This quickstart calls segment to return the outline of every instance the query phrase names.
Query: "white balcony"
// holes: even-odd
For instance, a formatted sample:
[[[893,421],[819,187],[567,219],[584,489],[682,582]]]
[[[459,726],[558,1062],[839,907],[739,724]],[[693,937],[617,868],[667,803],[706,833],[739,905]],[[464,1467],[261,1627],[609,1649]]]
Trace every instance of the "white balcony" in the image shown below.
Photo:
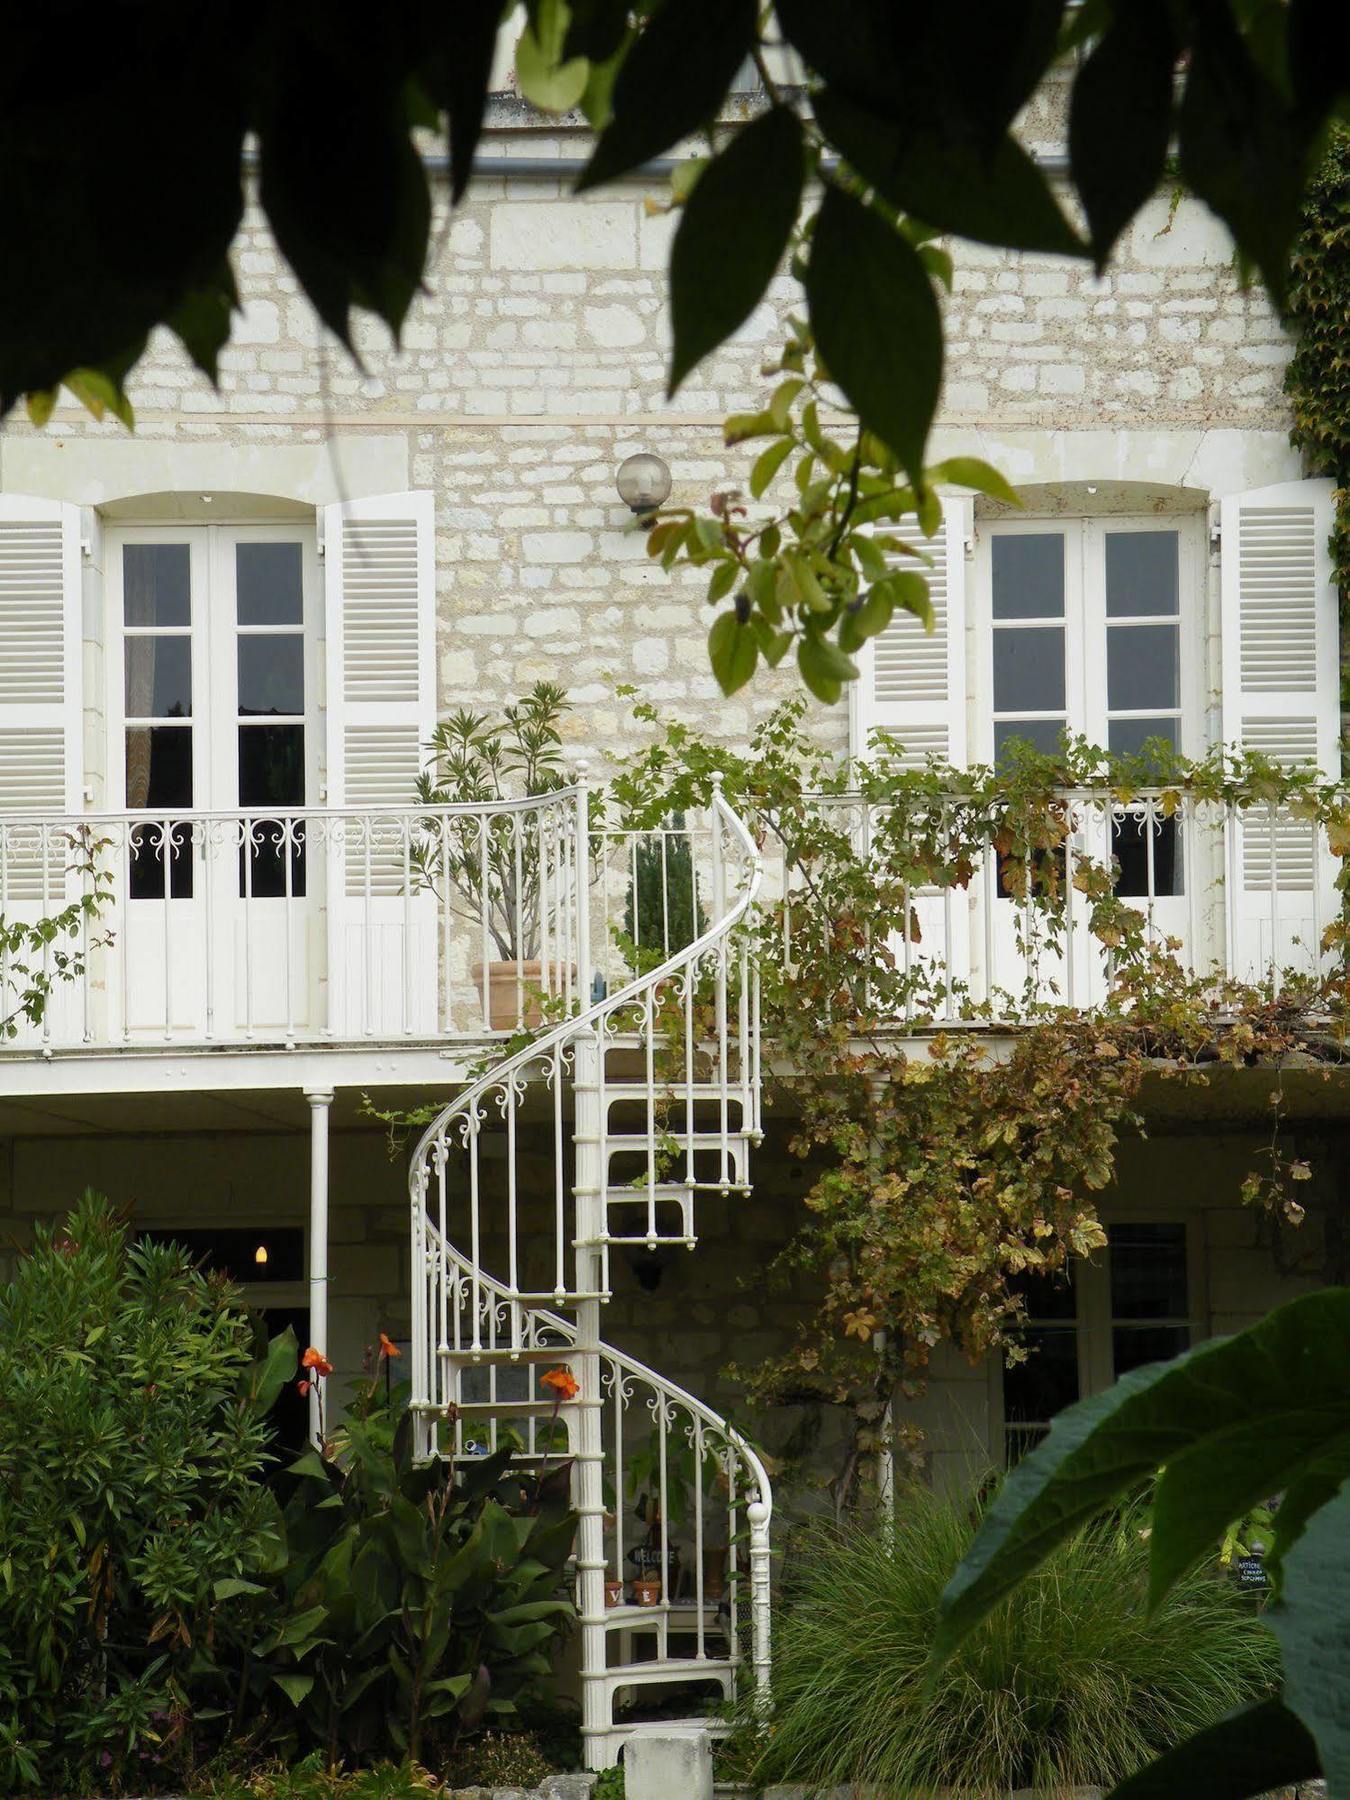
[[[538,800],[442,808],[0,816],[0,917],[11,928],[66,912],[74,930],[0,956],[10,1055],[96,1049],[470,1044],[578,1010],[656,952],[682,948],[706,910],[716,877],[706,823],[680,821],[660,831],[581,830],[578,790],[566,789]],[[1016,1021],[1034,1004],[1100,1006],[1120,973],[1113,952],[1095,935],[1080,875],[1116,862],[1115,895],[1138,915],[1147,943],[1167,948],[1187,975],[1260,982],[1327,973],[1333,964],[1322,937],[1341,909],[1325,829],[1256,795],[1221,802],[1141,792],[1125,803],[1105,793],[1068,789],[1053,798],[1066,826],[1061,846],[1015,859],[998,847],[998,819],[975,819],[961,795],[876,805],[851,794],[813,800],[881,885],[907,866],[931,868],[935,845],[984,842],[945,883],[903,887],[910,932],[894,932],[890,946],[901,976],[886,1021],[898,1029]],[[787,893],[788,915],[814,903],[797,869],[786,881],[770,834],[765,846],[769,895]],[[590,968],[578,968],[578,894],[587,895]],[[51,999],[35,1025],[22,1014],[25,999],[47,986]],[[1041,903],[1048,881],[1063,893],[1058,908]]]
[[[68,929],[44,944],[0,957],[9,1050],[27,1054],[117,1047],[302,1046],[471,1042],[582,1009],[602,983],[615,984],[632,971],[632,938],[646,951],[656,933],[668,943],[711,889],[708,832],[701,824],[643,833],[581,832],[579,792],[569,787],[541,799],[470,806],[368,810],[315,808],[267,813],[148,811],[66,817],[12,814],[0,817],[0,918],[10,927],[66,914]],[[586,894],[594,953],[585,973],[577,962],[579,892]],[[44,987],[51,998],[36,1025],[15,1010]]]
[[[892,901],[893,919],[909,922],[888,937],[897,975],[880,1007],[893,1026],[915,1029],[962,1024],[1012,1024],[1045,1007],[1100,1008],[1153,951],[1166,958],[1182,976],[1210,986],[1217,1006],[1233,983],[1277,988],[1292,980],[1317,980],[1333,970],[1340,953],[1324,944],[1326,930],[1340,917],[1339,870],[1324,824],[1253,789],[1216,799],[1175,790],[1136,791],[1126,800],[1106,790],[1066,789],[1042,796],[1043,841],[1029,841],[1017,815],[957,793],[876,803],[856,794],[815,796],[809,804]],[[789,924],[795,909],[816,904],[807,870],[797,869],[787,881]],[[1118,948],[1104,915],[1116,902],[1126,930]]]

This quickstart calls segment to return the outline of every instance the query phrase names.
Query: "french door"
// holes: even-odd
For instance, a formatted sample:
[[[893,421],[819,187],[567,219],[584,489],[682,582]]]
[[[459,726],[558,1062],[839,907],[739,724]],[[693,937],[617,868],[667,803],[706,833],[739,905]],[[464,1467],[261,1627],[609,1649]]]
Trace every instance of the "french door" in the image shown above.
[[[1000,521],[987,527],[982,540],[977,618],[980,658],[979,759],[1006,764],[1018,740],[1054,753],[1066,732],[1123,757],[1138,756],[1152,739],[1195,755],[1203,717],[1203,539],[1198,518],[1105,516],[1101,518]],[[1077,806],[1061,879],[1071,886],[1074,857],[1118,864],[1115,892],[1145,915],[1154,936],[1196,938],[1195,906],[1210,848],[1185,838],[1182,818],[1165,818],[1145,802],[1121,809],[1105,794]],[[1100,998],[1110,975],[1106,957],[1088,931],[1084,900],[1068,930],[1049,936],[1016,896],[1039,879],[1036,871],[1000,869],[991,944],[995,985],[1082,1005]]]
[[[302,817],[318,796],[318,588],[313,534],[295,526],[128,527],[110,537],[108,561],[109,787],[114,806],[138,817],[113,851],[122,858],[123,992],[109,998],[128,1035],[275,1036],[316,1022],[322,861]]]

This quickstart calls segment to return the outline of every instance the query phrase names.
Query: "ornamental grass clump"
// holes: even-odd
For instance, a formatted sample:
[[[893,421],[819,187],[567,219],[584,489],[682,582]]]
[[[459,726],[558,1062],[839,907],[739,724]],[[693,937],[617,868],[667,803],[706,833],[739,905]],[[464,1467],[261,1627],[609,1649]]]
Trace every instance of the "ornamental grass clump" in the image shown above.
[[[1274,1640],[1230,1579],[1208,1569],[1189,1576],[1152,1620],[1145,1613],[1147,1545],[1135,1513],[1104,1522],[1070,1542],[961,1647],[930,1694],[924,1687],[940,1592],[972,1539],[974,1508],[918,1489],[899,1496],[893,1540],[886,1528],[813,1524],[789,1552],[783,1609],[775,1631],[774,1710],[768,1733],[757,1732],[749,1715],[731,1747],[735,1773],[755,1786],[792,1781],[824,1789],[850,1784],[888,1800],[944,1792],[974,1800],[1032,1787],[1053,1794],[1081,1786],[1110,1786],[1171,1745],[1267,1690],[1278,1667]]]

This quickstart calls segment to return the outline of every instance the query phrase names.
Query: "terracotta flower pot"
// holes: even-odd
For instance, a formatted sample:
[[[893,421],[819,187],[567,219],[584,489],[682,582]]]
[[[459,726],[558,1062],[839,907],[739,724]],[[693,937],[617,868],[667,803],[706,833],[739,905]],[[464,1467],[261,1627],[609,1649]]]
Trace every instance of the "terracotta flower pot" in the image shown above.
[[[607,1608],[614,1608],[623,1604],[624,1596],[624,1583],[617,1579],[607,1579],[604,1584],[605,1604]]]
[[[632,1585],[634,1603],[641,1607],[655,1607],[661,1604],[661,1582],[658,1575],[641,1575],[636,1578]]]
[[[536,1029],[542,1022],[541,994],[545,987],[543,962],[538,959],[490,961],[486,966],[488,998],[488,1023],[492,1030]],[[568,977],[565,965],[555,962],[549,965],[548,989],[556,996],[564,991]],[[484,982],[484,964],[478,961],[470,970],[475,992],[481,1007]],[[573,970],[572,989],[575,993],[575,974]]]

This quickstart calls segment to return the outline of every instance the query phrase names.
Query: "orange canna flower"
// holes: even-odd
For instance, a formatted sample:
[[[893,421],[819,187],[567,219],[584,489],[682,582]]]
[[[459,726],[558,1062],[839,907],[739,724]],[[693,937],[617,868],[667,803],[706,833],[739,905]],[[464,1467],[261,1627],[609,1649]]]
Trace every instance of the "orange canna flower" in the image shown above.
[[[540,1378],[541,1386],[551,1389],[561,1401],[574,1399],[581,1387],[565,1364],[544,1371]]]
[[[311,1345],[305,1350],[301,1359],[301,1367],[314,1371],[316,1377],[325,1377],[333,1373],[333,1366],[321,1352]]]
[[[390,1359],[402,1357],[402,1352],[389,1337],[382,1330],[379,1334],[380,1355]]]
[[[310,1382],[306,1379],[301,1379],[296,1384],[298,1392],[303,1396],[307,1395],[310,1387]]]

